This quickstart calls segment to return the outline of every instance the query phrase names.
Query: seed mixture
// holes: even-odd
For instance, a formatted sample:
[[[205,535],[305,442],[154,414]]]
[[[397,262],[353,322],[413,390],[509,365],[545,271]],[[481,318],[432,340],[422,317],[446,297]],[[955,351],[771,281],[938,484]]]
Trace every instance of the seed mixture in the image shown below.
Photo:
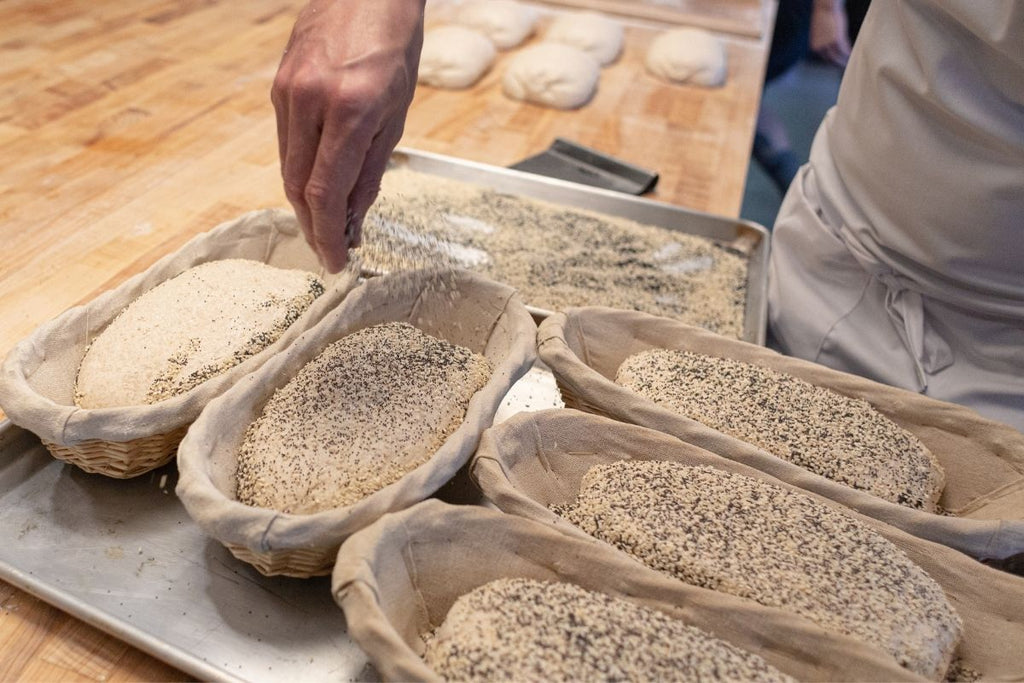
[[[938,584],[892,543],[850,516],[802,494],[755,479],[703,466],[688,466],[668,461],[622,461],[592,467],[584,476],[576,502],[553,510],[586,532],[630,554],[647,565],[692,584],[754,600],[760,604],[792,611],[828,630],[853,636],[890,652],[903,667],[929,678],[940,678],[948,668],[961,631],[961,621]]]
[[[152,404],[183,393],[245,361],[276,341],[324,291],[324,284],[311,272],[276,268],[261,262],[243,259],[227,259],[202,263],[154,287],[129,304],[90,345],[82,361],[76,381],[75,403],[82,408],[92,408]]]
[[[663,406],[827,478],[905,506],[934,512],[944,484],[943,468],[919,439],[875,410],[866,400],[851,398],[771,369],[739,361],[676,350],[652,349],[627,357],[618,370],[616,382]]]
[[[488,583],[459,598],[450,609],[443,625],[428,638],[424,659],[442,678],[452,681],[755,681],[789,681],[793,680],[756,656],[654,609],[564,583],[505,578]]]
[[[546,310],[561,310],[571,306],[604,305],[672,317],[735,338],[742,336],[747,284],[747,257],[704,238],[579,209],[570,208],[403,169],[394,169],[384,175],[381,194],[364,223],[362,258],[368,269],[382,271],[437,265],[466,267],[517,288],[527,304]]]
[[[429,335],[406,323],[385,323],[354,332],[328,346],[271,396],[262,413],[248,428],[237,457],[237,499],[246,504],[297,514],[309,514],[352,504],[395,481],[427,460],[463,422],[470,399],[490,378],[491,363],[481,355]]]

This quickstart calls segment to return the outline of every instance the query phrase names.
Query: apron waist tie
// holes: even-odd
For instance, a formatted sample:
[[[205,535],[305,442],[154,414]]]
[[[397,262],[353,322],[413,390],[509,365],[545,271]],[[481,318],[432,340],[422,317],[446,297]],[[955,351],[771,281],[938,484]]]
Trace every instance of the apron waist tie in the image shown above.
[[[873,273],[874,277],[886,287],[885,308],[914,364],[919,393],[925,391],[928,386],[928,376],[940,371],[953,363],[954,358],[951,348],[946,341],[931,328],[925,320],[922,295],[918,292],[907,288],[899,277],[890,273]]]

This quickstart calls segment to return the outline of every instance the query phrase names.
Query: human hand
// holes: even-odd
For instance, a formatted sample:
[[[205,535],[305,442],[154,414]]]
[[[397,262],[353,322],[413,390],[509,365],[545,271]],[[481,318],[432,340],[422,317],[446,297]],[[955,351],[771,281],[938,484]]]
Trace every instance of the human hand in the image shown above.
[[[847,22],[843,4],[840,0],[815,0],[813,5],[810,29],[810,48],[812,52],[821,58],[837,66],[845,67],[849,59],[851,48],[847,31]]]
[[[422,41],[424,0],[311,0],[298,16],[270,93],[276,114],[280,158],[285,193],[295,211],[306,238],[328,272],[337,272],[346,265],[348,248],[360,246],[362,221],[377,195],[388,158],[401,137],[407,111],[413,96]]]

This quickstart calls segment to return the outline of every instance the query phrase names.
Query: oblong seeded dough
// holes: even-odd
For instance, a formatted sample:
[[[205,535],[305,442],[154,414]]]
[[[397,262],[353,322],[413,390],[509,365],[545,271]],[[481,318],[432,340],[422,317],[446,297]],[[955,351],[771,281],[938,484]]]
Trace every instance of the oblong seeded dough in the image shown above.
[[[391,483],[427,460],[462,423],[471,397],[490,379],[491,363],[482,355],[429,335],[406,323],[388,323],[365,328],[329,345],[271,397],[260,416],[248,428],[237,457],[237,500],[247,504],[295,514],[310,514],[352,504]]]
[[[672,82],[690,84],[708,87],[718,87],[725,83],[727,76],[727,55],[724,44],[721,40],[705,30],[688,27],[683,27],[660,34],[651,44],[646,55],[645,64],[648,71],[659,78]]]
[[[456,11],[454,22],[473,29],[487,36],[499,50],[505,50],[518,46],[530,36],[534,31],[538,16],[537,10],[514,0],[470,0]]]
[[[418,73],[419,82],[436,87],[455,89],[467,88],[477,82],[493,63],[496,55],[496,50],[492,42],[484,35],[467,27],[454,25],[436,27],[425,34],[421,54]]]
[[[689,466],[674,462],[627,460],[592,467],[583,477],[577,501],[554,510],[588,533],[632,555],[645,564],[689,583],[746,598],[764,605],[792,611],[829,630],[856,637],[891,653],[902,666],[925,677],[940,679],[949,667],[963,626],[940,586],[892,543],[861,522],[806,495],[756,479],[704,466]]]
[[[455,681],[595,681],[599,680],[666,681],[793,681],[759,657],[661,612],[622,599],[586,590],[573,584],[516,578],[494,580],[460,597],[451,607],[443,624],[428,638],[423,660],[445,679]]]
[[[554,20],[544,36],[546,41],[566,44],[586,52],[596,60],[600,66],[604,66],[614,62],[622,50],[624,35],[622,24],[600,13],[587,11],[561,14]]]
[[[261,262],[243,259],[225,259],[199,264],[145,292],[125,308],[93,341],[82,359],[76,380],[75,403],[82,408],[100,408],[151,404],[185,392],[236,365],[274,343],[325,289],[314,273],[273,267]]]
[[[505,71],[502,82],[504,94],[510,98],[561,109],[573,109],[583,106],[592,98],[596,90],[601,70],[596,60],[581,50],[564,44],[545,42],[525,48],[511,57]]]
[[[851,398],[762,366],[685,351],[652,349],[628,357],[617,371],[616,382],[672,411],[688,417],[834,481],[902,505],[934,512],[944,485],[944,469],[921,441],[874,409],[867,401]]]

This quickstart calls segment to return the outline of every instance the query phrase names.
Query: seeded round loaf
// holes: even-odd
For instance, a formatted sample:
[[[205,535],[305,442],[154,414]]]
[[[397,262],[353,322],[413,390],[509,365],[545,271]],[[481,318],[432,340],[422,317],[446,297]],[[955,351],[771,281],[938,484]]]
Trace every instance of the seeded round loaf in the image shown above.
[[[226,259],[202,263],[157,286],[135,299],[92,342],[82,360],[76,380],[75,402],[81,408],[101,408],[152,404],[186,392],[272,345],[324,290],[322,282],[311,272],[273,267],[261,262],[243,259]]]
[[[909,507],[934,512],[945,482],[942,467],[919,439],[872,408],[865,400],[850,398],[786,374],[757,365],[685,351],[653,349],[627,357],[618,370],[616,382],[661,405],[829,479]]]
[[[748,477],[705,466],[688,466],[666,460],[632,460],[594,466],[584,476],[576,502],[554,510],[588,533],[624,551],[652,567],[696,585],[751,599],[766,606],[790,610],[829,630],[856,637],[891,653],[902,666],[929,679],[943,676],[950,664],[961,632],[961,622],[940,586],[893,544],[862,523],[803,494]]]
[[[428,639],[423,660],[448,681],[509,681],[528,680],[561,681],[615,680],[684,681],[790,681],[794,680],[766,663],[763,659],[656,610],[567,583],[547,582],[522,578],[508,578],[492,581],[460,597],[452,606],[443,623]]]
[[[471,397],[488,381],[492,370],[488,359],[468,349],[431,336],[406,323],[389,323],[369,327],[337,340],[306,365],[268,400],[261,416],[251,424],[239,449],[236,478],[238,500],[246,504],[297,514],[309,514],[350,505],[393,482],[427,460],[462,423]]]

